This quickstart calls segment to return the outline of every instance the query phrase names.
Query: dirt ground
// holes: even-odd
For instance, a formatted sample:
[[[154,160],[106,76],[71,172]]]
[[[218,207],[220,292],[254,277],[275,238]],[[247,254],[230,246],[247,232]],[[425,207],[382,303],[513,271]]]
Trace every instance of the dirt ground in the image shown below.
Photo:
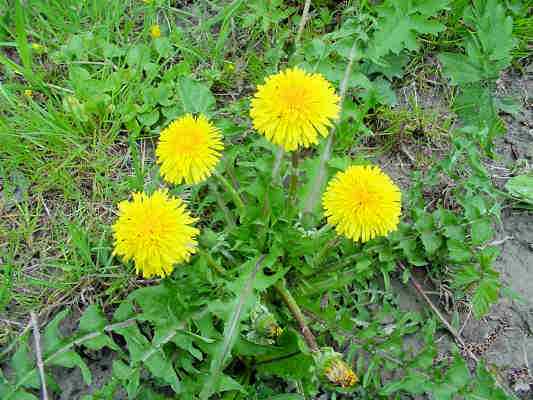
[[[484,356],[487,363],[495,366],[506,375],[512,388],[524,398],[533,398],[533,389],[531,379],[515,379],[513,375],[523,368],[531,371],[533,356],[533,213],[519,208],[508,207],[504,210],[495,243],[499,243],[501,254],[494,265],[500,273],[505,286],[518,295],[517,300],[505,295],[487,317],[480,321],[470,318],[464,322],[463,336],[467,341],[479,343],[484,341],[490,333],[494,331],[501,320],[507,319],[510,326],[488,349]],[[497,162],[499,166],[493,164],[489,167],[494,173],[494,184],[501,187],[512,174],[519,174],[533,171],[533,67],[531,66],[524,76],[518,77],[509,74],[502,77],[499,88],[504,92],[520,100],[521,109],[517,115],[505,117],[508,130],[504,138],[498,141],[496,151],[500,158]]]
[[[470,311],[462,312],[459,332],[467,344],[484,346],[486,350],[481,357],[492,371],[498,371],[499,375],[520,398],[533,399],[533,382],[531,378],[531,372],[533,357],[533,212],[522,209],[519,205],[511,204],[503,210],[501,223],[496,225],[497,235],[492,244],[497,245],[501,252],[495,264],[495,269],[500,273],[504,288],[501,294],[501,299],[486,317],[477,321]],[[533,66],[530,65],[523,75],[509,73],[503,74],[498,84],[498,94],[513,97],[521,109],[516,115],[503,115],[507,128],[507,133],[496,141],[496,149],[497,157],[493,160],[486,160],[486,166],[492,176],[494,185],[502,190],[509,177],[533,171]],[[399,306],[404,309],[419,311],[424,307],[415,293],[398,282],[394,286],[399,298]],[[401,161],[409,162],[408,157],[397,156],[397,160],[383,159],[387,169],[401,184],[408,181],[406,171]],[[442,109],[442,101],[433,93],[421,97],[421,101],[427,108]],[[443,349],[449,348],[451,341],[446,335],[440,338]],[[413,88],[405,88],[397,93],[401,104],[403,95],[410,90],[413,94]],[[441,299],[434,297],[436,304]]]

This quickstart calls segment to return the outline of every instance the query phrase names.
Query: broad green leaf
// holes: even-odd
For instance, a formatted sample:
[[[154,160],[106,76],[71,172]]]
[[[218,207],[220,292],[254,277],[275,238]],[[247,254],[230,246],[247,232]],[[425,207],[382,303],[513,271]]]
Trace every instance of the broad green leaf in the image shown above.
[[[428,254],[431,255],[435,254],[441,246],[443,242],[441,235],[433,231],[423,231],[420,236],[425,249]]]
[[[34,395],[29,393],[22,390],[18,390],[18,391],[14,393],[12,399],[17,400],[39,400],[37,399],[39,398]]]
[[[407,371],[408,375],[404,377],[401,381],[393,382],[386,385],[380,392],[380,394],[387,396],[395,392],[400,390],[404,390],[412,394],[420,394],[424,393],[427,389],[427,378],[422,374],[418,372],[414,371]]]
[[[68,314],[70,310],[64,310],[57,315],[47,326],[42,337],[43,349],[43,358],[50,364],[68,368],[79,367],[80,369],[85,383],[90,384],[92,379],[90,370],[80,356],[71,348],[67,350],[62,350],[70,345],[71,341],[63,338],[59,330],[59,325]]]
[[[201,113],[208,114],[215,105],[215,99],[210,90],[205,84],[195,81],[188,77],[180,77],[177,83],[177,90],[180,103],[184,113]]]
[[[505,8],[495,0],[478,0],[465,10],[464,21],[475,31],[472,37],[467,37],[463,44],[466,55],[443,53],[439,57],[444,66],[444,73],[451,78],[453,84],[463,85],[489,79],[494,80],[498,78],[500,71],[508,66],[511,61],[511,51],[516,42],[512,35],[513,25],[512,17],[506,15]],[[497,31],[493,27],[498,27]]]
[[[443,65],[444,73],[450,78],[453,85],[464,85],[482,80],[484,78],[482,69],[466,55],[462,54],[448,53],[443,53],[439,55],[439,59]]]
[[[474,246],[480,245],[490,240],[493,236],[493,230],[491,221],[488,219],[484,219],[473,222],[471,226],[471,241]]]
[[[222,374],[219,379],[216,390],[217,393],[228,391],[238,391],[242,393],[246,393],[246,392],[245,388],[234,379],[227,375],[223,374]]]
[[[142,334],[136,324],[131,326],[123,327],[116,329],[116,332],[123,336],[127,343],[127,348],[130,354],[131,365],[138,368],[140,364],[146,366],[153,376],[159,378],[171,386],[176,393],[179,393],[181,389],[179,381],[173,366],[163,349],[163,345],[172,339],[176,331],[172,329],[157,329],[152,343]]]
[[[398,391],[403,389],[403,380],[398,380],[400,381],[395,381],[387,383],[380,391],[379,394],[383,396],[389,396]]]
[[[513,20],[511,16],[507,16],[505,7],[497,0],[475,0],[471,6],[465,10],[464,21],[469,25],[476,30],[476,35],[480,43],[484,55],[488,61],[496,64],[495,66],[500,70],[508,66],[512,59],[511,51],[514,47],[516,43],[516,39],[512,36],[513,26]],[[495,31],[494,27],[499,27]]]
[[[483,361],[477,364],[476,373],[476,379],[472,381],[473,388],[465,396],[465,400],[509,400],[509,397],[500,387],[496,386],[494,379],[488,371],[487,371]]]
[[[455,389],[457,391],[467,385],[471,381],[471,376],[465,361],[462,357],[456,356],[453,363],[447,371],[445,377],[445,382],[453,386]]]
[[[277,359],[270,362],[264,362],[257,366],[258,373],[269,376],[273,375],[287,379],[302,379],[312,374],[312,370],[314,367],[314,363],[313,359],[310,355],[302,354],[298,354],[291,357],[281,359]]]
[[[424,257],[423,251],[417,240],[413,239],[402,239],[396,247],[402,249],[405,256],[410,264],[417,266],[422,266],[428,264]]]
[[[90,385],[92,380],[91,372],[81,357],[73,350],[68,350],[70,351],[63,352],[52,358],[49,358],[48,361],[51,365],[56,365],[64,367],[69,368],[79,367],[85,384]]]
[[[509,179],[505,185],[505,189],[513,196],[522,201],[533,205],[533,175],[520,175]]]
[[[126,56],[126,63],[131,67],[135,68],[144,67],[150,60],[150,51],[149,47],[144,44],[139,44],[131,47],[128,52]]]
[[[136,395],[139,389],[140,379],[140,368],[132,368],[119,360],[114,360],[112,366],[112,372],[113,378],[117,379],[122,382],[125,382],[125,387],[129,398],[135,398]]]
[[[434,385],[432,389],[433,399],[438,400],[453,400],[453,396],[457,393],[458,389],[446,382],[442,382]]]
[[[465,240],[466,236],[466,232],[464,227],[460,225],[445,225],[443,228],[444,234],[447,238],[455,240],[459,242],[463,242]]]
[[[406,2],[386,1],[377,7],[378,13],[378,18],[377,29],[368,46],[368,56],[373,59],[377,59],[386,55],[390,52],[398,55],[403,49],[414,50],[418,47],[416,34],[433,33],[438,33],[446,27],[436,20],[430,19],[440,10],[447,6],[448,1],[429,0],[427,5],[416,5],[411,2]],[[430,14],[426,11],[432,11]]]
[[[137,117],[140,123],[145,126],[150,127],[156,123],[159,119],[159,112],[158,110],[154,110],[152,111],[147,113],[139,114]]]
[[[501,285],[497,279],[483,279],[480,283],[473,295],[472,300],[472,304],[475,317],[479,319],[480,318],[487,314],[490,310],[491,305],[495,303],[498,299],[499,292]]]
[[[462,242],[458,241],[454,239],[448,239],[446,243],[451,261],[459,263],[463,263],[468,261],[472,258],[472,254],[470,249]]]
[[[108,323],[107,319],[103,315],[98,306],[93,304],[86,309],[79,322],[79,334],[89,334],[93,332],[102,332],[101,335],[89,340],[84,341],[83,345],[93,350],[99,350],[106,346],[117,351],[119,349],[109,336],[103,330]]]
[[[472,265],[460,266],[458,271],[453,274],[454,278],[454,285],[461,288],[465,288],[481,279],[481,275],[479,271]]]
[[[16,352],[12,357],[10,365],[15,374],[16,382],[18,382],[25,378],[25,383],[21,386],[32,388],[40,388],[40,381],[34,361],[30,357],[28,349],[27,339],[22,339]],[[32,373],[29,377],[25,377],[28,373]]]

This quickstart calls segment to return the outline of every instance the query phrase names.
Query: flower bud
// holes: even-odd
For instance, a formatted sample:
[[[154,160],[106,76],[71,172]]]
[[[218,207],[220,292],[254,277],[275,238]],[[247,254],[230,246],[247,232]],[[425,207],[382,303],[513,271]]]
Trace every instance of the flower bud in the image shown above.
[[[267,307],[259,303],[252,311],[251,315],[252,327],[251,335],[249,335],[251,340],[261,343],[266,343],[270,344],[274,343],[281,334],[282,334],[283,330],[279,325],[274,315],[269,311]]]
[[[348,364],[343,359],[341,354],[336,352],[330,348],[322,348],[317,358],[317,364],[319,373],[321,378],[336,386],[339,386],[343,388],[349,388],[354,386],[358,381],[358,377]]]

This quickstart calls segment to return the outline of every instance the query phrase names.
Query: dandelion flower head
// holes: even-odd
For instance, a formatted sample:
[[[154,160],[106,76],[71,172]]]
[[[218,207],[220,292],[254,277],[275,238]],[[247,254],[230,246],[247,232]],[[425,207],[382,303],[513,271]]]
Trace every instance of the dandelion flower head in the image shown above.
[[[365,242],[379,236],[385,236],[396,229],[399,223],[401,211],[401,191],[386,174],[382,172],[380,168],[375,166],[350,166],[347,170],[337,173],[329,183],[322,200],[328,223],[335,226],[337,233],[345,236],[355,241]]]
[[[202,115],[196,117],[188,114],[171,123],[168,127],[161,132],[159,144],[156,149],[156,156],[163,178],[170,183],[179,184],[183,182],[190,184],[196,184],[208,178],[214,170],[221,156],[221,151],[223,150],[222,135],[218,129],[208,121],[206,117]]]
[[[181,199],[169,196],[167,190],[159,190],[151,195],[143,193],[134,193],[132,201],[123,201],[118,205],[119,216],[113,227],[115,246],[114,253],[120,256],[126,261],[133,260],[137,273],[141,273],[146,278],[157,276],[165,277],[173,271],[175,264],[189,261],[191,255],[196,252],[197,243],[196,238],[200,231],[191,225],[197,220],[190,215]]]
[[[337,118],[340,112],[339,99],[330,83],[320,74],[310,74],[299,68],[291,68],[268,77],[263,85],[259,85],[256,94],[252,100],[250,113],[255,129],[273,143],[282,147],[287,151],[292,151],[300,148],[305,148],[318,143],[319,136],[327,136],[333,120]]]

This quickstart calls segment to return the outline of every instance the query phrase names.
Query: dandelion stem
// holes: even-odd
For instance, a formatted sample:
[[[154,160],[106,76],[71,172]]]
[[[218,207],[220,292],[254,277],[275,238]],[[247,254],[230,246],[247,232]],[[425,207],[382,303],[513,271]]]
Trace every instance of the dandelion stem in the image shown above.
[[[309,13],[311,2],[311,0],[306,0],[296,35],[294,41],[295,49],[295,53],[300,48],[301,44],[301,37],[306,24],[309,18]],[[284,151],[282,147],[279,147],[275,155],[275,160],[272,172],[272,183],[277,184],[279,180],[279,175],[284,154]]]
[[[209,252],[202,249],[200,249],[198,253],[204,256],[208,265],[216,272],[221,275],[225,275],[226,271],[221,265],[215,261],[213,257]]]
[[[313,334],[310,329],[305,322],[305,318],[299,306],[294,298],[290,292],[287,288],[284,280],[282,279],[277,282],[274,287],[293,316],[299,324],[300,331],[306,342],[308,346],[312,352],[318,352],[319,350],[316,340]]]
[[[222,176],[218,171],[215,171],[215,175],[226,190],[231,196],[236,206],[241,214],[242,215],[243,215],[245,210],[245,206],[243,201],[239,194],[236,190],[227,179]]]
[[[311,0],[306,0],[302,14],[302,15],[298,29],[295,39],[295,45],[296,47],[300,47],[300,42],[302,34],[306,24],[309,17],[309,11],[311,3]]]
[[[298,181],[298,172],[299,154],[297,150],[296,150],[291,153],[291,159],[292,167],[290,183],[289,190],[289,198],[291,202],[294,202],[296,197],[296,192]]]
[[[278,147],[278,148],[275,154],[275,159],[272,171],[272,183],[277,184],[279,180],[280,176],[279,177],[282,162],[284,157],[284,151],[282,147]]]
[[[315,268],[319,267],[322,261],[325,256],[332,248],[336,247],[341,240],[341,236],[336,236],[330,240],[325,246],[323,246],[315,258],[313,263]]]
[[[326,172],[327,162],[330,160],[332,152],[334,138],[336,130],[336,126],[334,126],[331,131],[328,137],[324,148],[320,156],[319,168],[319,172],[305,206],[304,211],[307,214],[313,212],[317,204],[326,176]],[[340,98],[339,103],[341,108],[340,115],[342,115],[342,111],[344,100],[345,99],[352,68],[357,52],[357,42],[354,40],[349,56],[348,63],[346,67],[343,79],[340,86],[340,92],[339,94]]]
[[[215,184],[211,181],[209,181],[209,186],[213,193],[214,193],[217,203],[217,204],[222,211],[224,215],[224,217],[230,229],[233,229],[236,225],[233,217],[230,211],[226,205],[220,193],[216,184]]]

